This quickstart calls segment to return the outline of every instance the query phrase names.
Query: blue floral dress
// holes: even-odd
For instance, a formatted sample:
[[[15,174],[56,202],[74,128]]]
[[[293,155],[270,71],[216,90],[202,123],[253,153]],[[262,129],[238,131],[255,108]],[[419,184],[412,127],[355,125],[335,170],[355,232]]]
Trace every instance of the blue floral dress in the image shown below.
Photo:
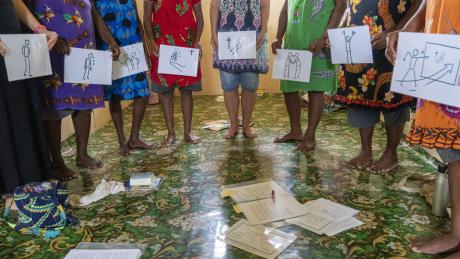
[[[95,3],[97,10],[111,31],[113,36],[120,46],[125,46],[137,43],[142,42],[139,23],[136,8],[133,0],[96,0]],[[115,80],[111,86],[104,86],[105,100],[131,100],[135,98],[149,96],[150,92],[145,72],[138,74],[116,80]],[[109,46],[105,43],[102,43],[97,47],[102,50],[108,50]]]

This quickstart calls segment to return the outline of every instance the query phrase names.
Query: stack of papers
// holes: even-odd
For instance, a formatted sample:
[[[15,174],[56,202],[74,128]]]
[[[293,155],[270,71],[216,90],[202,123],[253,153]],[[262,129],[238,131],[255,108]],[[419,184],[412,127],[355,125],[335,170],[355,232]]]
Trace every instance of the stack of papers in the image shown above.
[[[142,254],[141,250],[137,249],[103,249],[99,250],[87,249],[71,249],[64,259],[139,259]]]
[[[146,173],[136,173],[131,176],[129,181],[129,185],[133,187],[134,186],[148,186],[152,185],[152,181],[154,176],[154,174],[149,172],[144,172]]]
[[[286,220],[287,224],[293,224],[311,231],[319,235],[324,234],[328,236],[333,236],[344,231],[354,228],[363,224],[363,223],[355,218],[354,217],[359,211],[331,201],[322,198],[310,202],[304,205],[308,212],[307,214],[300,217]]]
[[[157,176],[156,177],[154,173],[147,172],[149,173],[145,173],[133,174],[130,179],[126,184],[126,187],[125,185],[127,191],[143,191],[158,190],[163,182],[164,178],[163,176]]]

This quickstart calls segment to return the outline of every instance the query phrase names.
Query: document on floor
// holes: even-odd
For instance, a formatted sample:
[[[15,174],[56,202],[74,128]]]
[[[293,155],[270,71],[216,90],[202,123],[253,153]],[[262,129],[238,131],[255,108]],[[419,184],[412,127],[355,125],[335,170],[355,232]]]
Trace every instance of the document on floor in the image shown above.
[[[298,217],[303,215],[308,214],[309,210],[305,206],[298,202],[295,198],[288,194],[278,196],[274,199],[270,198],[268,199],[264,199],[238,204],[241,211],[252,225],[264,224],[287,219],[292,218]]]
[[[230,185],[222,187],[221,197],[225,197],[230,196],[235,202],[240,203],[258,200],[272,198],[272,194],[276,197],[286,195],[290,195],[278,184],[272,180],[265,180],[261,181],[253,181],[240,184]]]
[[[42,34],[0,34],[0,40],[5,44],[7,52],[4,58],[9,82],[14,81],[27,79],[50,75],[52,74],[49,52],[46,37]]]
[[[110,249],[104,250],[82,249],[71,249],[64,259],[139,259],[142,254],[141,249]]]
[[[339,222],[349,218],[355,216],[359,211],[341,204],[333,202],[323,198],[322,198],[309,202],[305,205],[308,210],[324,216],[331,219],[332,221]]]
[[[200,57],[200,49],[180,47],[167,45],[160,45],[159,54],[159,60],[158,73],[161,74],[177,75],[188,76],[196,77],[198,72],[199,63]]]
[[[120,47],[120,51],[121,51],[119,59],[117,61],[113,61],[112,79],[115,80],[143,72],[148,71],[148,66],[146,60],[143,44],[141,43],[137,43],[131,45]]]
[[[268,258],[270,259],[275,258],[280,254],[296,240],[296,236],[272,228],[261,226],[251,226],[247,220],[242,219],[226,231],[224,242],[231,245],[264,258]]]
[[[340,222],[334,222],[326,226],[323,230],[324,234],[328,236],[333,236],[345,231],[349,230],[364,224],[364,223],[353,217],[352,217]]]
[[[359,26],[355,27],[332,29],[328,30],[328,34],[331,47],[331,54],[332,64],[369,64],[373,63],[373,55],[370,35],[368,26]]]
[[[257,55],[256,42],[257,38],[256,31],[238,31],[234,32],[218,32],[218,42],[219,46],[218,51],[218,56],[219,60],[228,60],[251,59],[256,59]]]

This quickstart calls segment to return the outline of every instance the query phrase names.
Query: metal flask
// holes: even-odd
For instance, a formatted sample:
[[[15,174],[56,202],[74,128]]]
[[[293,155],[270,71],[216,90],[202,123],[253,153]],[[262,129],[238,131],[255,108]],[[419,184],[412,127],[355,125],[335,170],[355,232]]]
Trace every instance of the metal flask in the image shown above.
[[[435,189],[432,202],[432,213],[436,216],[441,217],[445,217],[447,214],[447,208],[450,201],[449,196],[448,175],[447,166],[443,165],[438,166],[438,171],[436,176],[435,185]]]

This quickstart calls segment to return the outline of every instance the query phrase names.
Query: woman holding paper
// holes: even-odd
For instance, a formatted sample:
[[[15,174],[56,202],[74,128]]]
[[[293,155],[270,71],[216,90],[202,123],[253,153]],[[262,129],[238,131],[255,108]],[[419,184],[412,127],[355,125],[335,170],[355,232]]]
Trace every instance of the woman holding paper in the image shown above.
[[[152,145],[146,143],[139,138],[139,132],[144,115],[150,91],[145,72],[136,74],[113,81],[112,85],[104,87],[105,100],[109,102],[110,113],[116,129],[120,146],[119,150],[119,154],[124,156],[129,154],[131,149],[151,149]],[[95,5],[101,17],[103,17],[106,24],[108,26],[117,42],[122,46],[126,46],[138,43],[143,42],[143,29],[138,16],[135,0],[118,1],[106,0],[95,0]],[[132,114],[133,117],[130,136],[129,140],[127,141],[124,133],[121,100],[134,100]],[[126,53],[125,62],[131,61],[135,65],[136,60],[132,60],[131,53]],[[102,42],[98,49],[107,50],[110,48],[109,44]]]
[[[54,49],[50,53],[53,72],[52,76],[43,81],[43,86],[41,90],[41,97],[49,149],[52,161],[52,168],[58,178],[62,180],[69,180],[74,178],[78,175],[67,167],[61,155],[61,120],[71,114],[76,134],[77,146],[76,163],[78,167],[93,169],[102,167],[102,162],[94,159],[88,155],[87,149],[91,123],[91,113],[93,109],[104,107],[103,90],[101,85],[64,83],[64,55],[69,54],[70,47],[92,49],[96,48],[95,28],[102,40],[110,45],[114,59],[118,58],[119,52],[118,45],[112,36],[90,0],[69,1],[65,0],[27,0],[40,19],[40,22],[59,34],[59,39]]]
[[[282,80],[281,87],[289,116],[291,129],[289,133],[276,139],[274,143],[300,142],[299,149],[305,152],[310,151],[315,149],[316,143],[315,137],[317,128],[321,119],[325,103],[324,92],[334,92],[336,84],[336,67],[331,64],[330,58],[325,50],[327,39],[327,29],[338,27],[346,7],[346,0],[328,0],[322,1],[316,0],[312,1],[306,0],[286,0],[283,8],[280,14],[277,36],[277,40],[272,44],[272,52],[276,55],[276,50],[282,48],[286,49],[305,50],[310,50],[314,54],[312,66],[310,83]],[[308,112],[308,128],[303,136],[301,122],[301,103],[299,95],[299,91],[303,91],[308,92],[309,103]]]
[[[239,123],[238,118],[238,114],[240,103],[238,88],[241,84],[242,90],[241,104],[242,108],[242,120],[243,134],[246,138],[253,139],[258,136],[251,130],[251,117],[255,104],[257,96],[257,90],[259,83],[259,74],[265,74],[268,72],[267,27],[270,9],[270,0],[236,0],[230,1],[212,0],[210,14],[211,20],[212,42],[214,49],[214,57],[213,66],[220,70],[221,83],[224,93],[224,100],[230,120],[230,128],[224,136],[227,139],[234,138],[238,133]],[[257,31],[258,36],[256,41],[257,53],[256,59],[223,60],[219,60],[217,51],[219,46],[218,39],[218,33],[225,32],[232,32],[234,31]]]
[[[8,54],[8,46],[0,40],[0,144],[0,195],[13,193],[16,187],[32,182],[41,182],[52,177],[48,153],[42,121],[37,87],[35,79],[9,82],[3,56]],[[48,30],[37,21],[21,0],[0,1],[0,17],[9,17],[0,23],[0,34],[21,34],[20,20],[28,28],[36,33],[46,34],[49,48],[53,47],[57,39],[57,34]],[[10,199],[8,197],[7,205]]]
[[[348,116],[349,122],[353,127],[358,128],[361,138],[361,151],[358,156],[349,161],[349,165],[353,168],[364,169],[380,174],[388,173],[398,168],[397,148],[403,135],[404,127],[410,116],[409,106],[413,98],[391,92],[390,89],[393,67],[385,58],[386,38],[387,33],[397,30],[402,28],[417,9],[422,0],[410,0],[406,1],[394,0],[381,1],[377,0],[368,0],[355,3],[348,14],[347,21],[347,27],[362,26],[368,26],[371,34],[374,60],[374,64],[364,64],[342,65],[339,74],[339,86],[336,98],[337,102],[348,106]],[[372,140],[375,126],[380,120],[382,113],[384,118],[387,138],[387,145],[385,150],[378,161],[373,162]]]
[[[168,131],[168,135],[162,146],[171,146],[176,140],[174,125],[173,100],[175,87],[179,89],[181,96],[181,100],[184,125],[184,141],[191,144],[197,144],[201,142],[200,138],[191,133],[191,127],[193,108],[193,98],[192,93],[195,91],[201,91],[201,72],[199,67],[197,77],[174,75],[158,74],[159,54],[159,45],[167,45],[201,49],[200,41],[203,30],[204,23],[201,5],[201,0],[146,0],[144,3],[144,24],[147,37],[153,66],[151,71],[153,87],[153,91],[159,93],[160,98]]]
[[[460,126],[460,108],[447,106],[429,101],[419,100],[414,121],[407,137],[407,141],[413,144],[421,145],[427,148],[436,148],[444,162],[448,164],[448,178],[450,197],[452,212],[452,226],[450,232],[442,236],[429,241],[425,241],[415,242],[412,247],[415,252],[429,254],[438,254],[450,251],[458,248],[460,244]],[[387,51],[387,56],[390,61],[394,63],[396,58],[396,49],[399,32],[420,32],[424,30],[426,33],[449,34],[456,35],[460,30],[460,21],[458,18],[460,14],[460,7],[457,0],[424,0],[419,10],[401,31],[395,32],[388,35],[389,43]],[[460,258],[460,252],[457,253],[448,258]]]

